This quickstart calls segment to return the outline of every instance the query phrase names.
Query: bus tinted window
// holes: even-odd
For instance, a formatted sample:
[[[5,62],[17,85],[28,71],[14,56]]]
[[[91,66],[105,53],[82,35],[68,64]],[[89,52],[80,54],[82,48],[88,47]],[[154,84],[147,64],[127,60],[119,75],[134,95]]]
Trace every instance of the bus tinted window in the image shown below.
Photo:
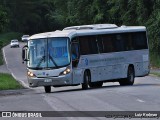
[[[126,47],[126,51],[134,50],[135,48],[134,47],[134,43],[132,38],[132,34],[130,33],[126,33],[126,41],[125,39]]]
[[[99,53],[103,53],[103,49],[104,49],[102,38],[99,36],[97,36],[97,44],[99,52]]]
[[[96,36],[85,36],[83,37],[79,37],[80,45],[80,50],[82,55],[93,54],[97,54],[98,52],[98,48],[96,40]]]
[[[126,49],[126,42],[125,42],[127,38],[126,34],[115,34],[114,37],[115,41],[114,39],[116,52],[125,51]]]
[[[147,41],[145,32],[139,32],[135,33],[132,33],[132,37],[134,42],[135,49],[138,50],[143,49],[147,49],[148,48],[147,45]]]
[[[148,49],[147,42],[146,33],[144,32],[135,32],[133,33],[123,33],[115,34],[105,35],[101,35],[103,46],[103,53],[115,52],[126,51],[137,50],[144,49]]]
[[[144,32],[133,32],[131,33],[122,33],[110,34],[100,35],[94,36],[96,35],[91,36],[87,36],[79,37],[80,43],[80,50],[82,55],[92,54],[103,53],[117,52],[126,51],[134,50],[147,49],[147,42],[146,33]]]
[[[115,50],[113,39],[113,36],[111,35],[102,35],[101,38],[102,38],[103,46],[103,53],[114,52]]]
[[[90,50],[89,51],[89,46],[88,39],[85,37],[81,37],[79,38],[80,46],[80,51],[82,55],[84,55],[89,54]]]

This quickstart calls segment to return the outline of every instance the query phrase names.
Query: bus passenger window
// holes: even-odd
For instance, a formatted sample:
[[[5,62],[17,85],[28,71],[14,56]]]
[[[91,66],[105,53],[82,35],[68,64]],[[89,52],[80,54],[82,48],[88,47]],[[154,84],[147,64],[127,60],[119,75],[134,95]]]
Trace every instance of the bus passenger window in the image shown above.
[[[134,48],[133,44],[134,46],[131,34],[128,34],[127,38],[128,36],[128,39],[126,39],[126,45],[127,43],[126,48],[127,51],[132,50],[134,50]]]
[[[102,52],[105,53],[114,52],[115,50],[113,42],[113,37],[110,35],[103,35],[102,37],[103,47],[104,51]]]
[[[124,34],[116,34],[115,37],[115,42],[116,52],[125,51],[125,39],[126,39]]]
[[[135,48],[136,50],[147,49],[148,49],[147,42],[146,33],[144,32],[137,32],[136,34],[136,32],[132,34]]]

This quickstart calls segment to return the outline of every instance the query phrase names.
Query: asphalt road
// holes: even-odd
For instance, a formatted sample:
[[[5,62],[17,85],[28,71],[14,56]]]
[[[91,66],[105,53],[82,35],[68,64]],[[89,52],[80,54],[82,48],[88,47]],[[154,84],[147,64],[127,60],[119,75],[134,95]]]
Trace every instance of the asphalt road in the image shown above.
[[[45,94],[43,87],[36,88],[32,89],[32,88],[21,90],[11,91],[5,95],[5,93],[0,92],[0,111],[160,111],[160,78],[152,76],[145,76],[147,77],[136,78],[134,86],[121,86],[117,83],[105,83],[102,88],[83,90],[82,91],[81,86],[72,87],[52,88],[52,92],[49,94]],[[6,46],[4,49],[5,59],[9,70],[15,78],[28,88],[28,84],[26,76],[26,68],[25,64],[22,64],[21,55],[21,48],[10,48],[10,46]],[[84,118],[74,118],[70,117],[70,118],[62,118],[64,119],[80,119],[84,120]],[[103,118],[96,117],[98,118],[86,118],[87,120],[90,119],[107,119]],[[21,43],[21,47],[25,44]]]

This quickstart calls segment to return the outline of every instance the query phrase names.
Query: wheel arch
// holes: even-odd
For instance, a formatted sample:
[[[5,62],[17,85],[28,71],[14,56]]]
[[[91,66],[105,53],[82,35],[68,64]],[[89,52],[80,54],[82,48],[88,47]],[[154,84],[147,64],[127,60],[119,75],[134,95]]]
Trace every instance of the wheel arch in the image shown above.
[[[90,69],[86,69],[85,72],[89,73],[87,74],[91,76],[91,74]]]

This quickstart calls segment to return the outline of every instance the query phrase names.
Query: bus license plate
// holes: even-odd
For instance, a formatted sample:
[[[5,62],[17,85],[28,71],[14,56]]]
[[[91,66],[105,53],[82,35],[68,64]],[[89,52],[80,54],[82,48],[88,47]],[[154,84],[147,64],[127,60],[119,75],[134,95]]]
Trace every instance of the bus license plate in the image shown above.
[[[46,79],[43,81],[47,83],[52,82],[52,79]]]

